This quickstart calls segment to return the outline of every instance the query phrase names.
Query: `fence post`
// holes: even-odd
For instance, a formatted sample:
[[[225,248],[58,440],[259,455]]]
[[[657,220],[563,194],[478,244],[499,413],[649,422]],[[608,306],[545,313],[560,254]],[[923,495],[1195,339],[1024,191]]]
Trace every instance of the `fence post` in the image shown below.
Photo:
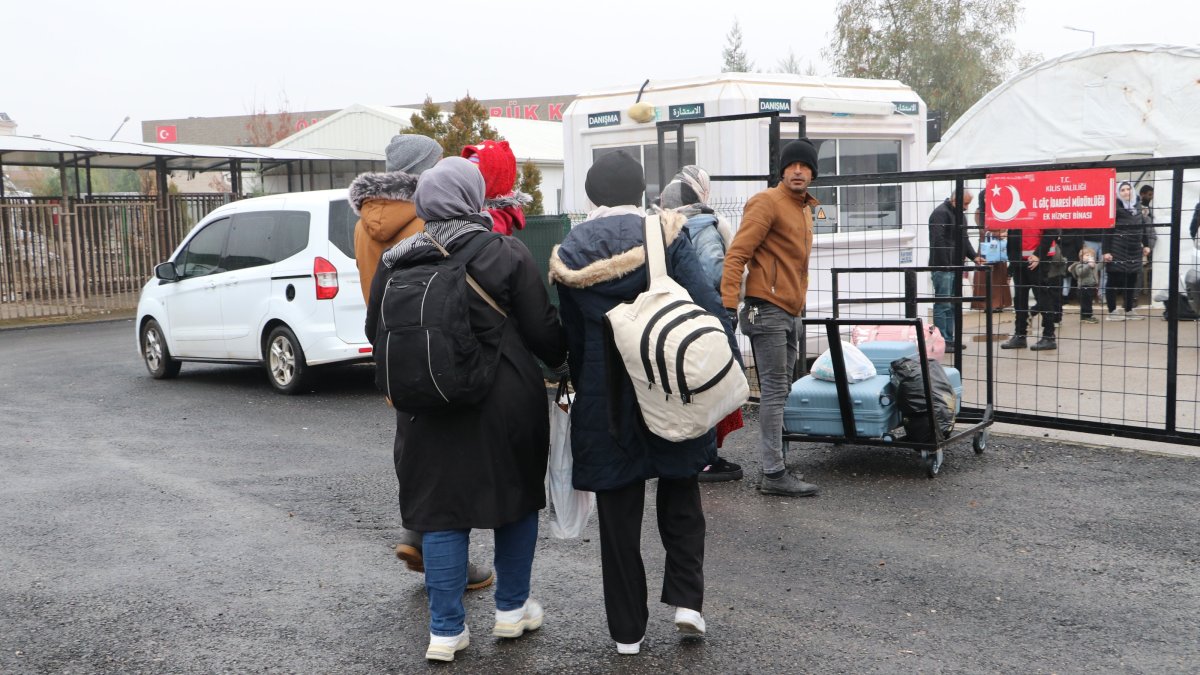
[[[1166,304],[1166,315],[1168,322],[1165,428],[1168,433],[1175,433],[1177,421],[1176,419],[1178,388],[1177,382],[1179,337],[1178,333],[1179,323],[1178,306],[1180,254],[1182,231],[1182,212],[1184,169],[1177,168],[1173,171],[1172,186],[1172,201],[1170,221],[1170,230],[1168,296]]]

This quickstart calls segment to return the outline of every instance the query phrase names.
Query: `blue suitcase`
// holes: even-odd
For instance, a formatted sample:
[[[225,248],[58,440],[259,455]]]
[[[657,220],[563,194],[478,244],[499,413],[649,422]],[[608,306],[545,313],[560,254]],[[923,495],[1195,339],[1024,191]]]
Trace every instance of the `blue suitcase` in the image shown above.
[[[784,431],[790,433],[823,436],[845,436],[836,386],[834,382],[815,379],[809,374],[792,384],[784,412]],[[901,425],[901,413],[895,401],[895,390],[889,375],[878,375],[873,378],[860,382],[848,384],[855,420],[855,427],[858,437],[882,438]]]
[[[878,375],[891,375],[890,365],[892,361],[906,357],[918,359],[917,343],[908,341],[880,341],[876,342],[863,342],[856,346],[868,357],[874,365]]]
[[[956,399],[955,416],[961,411],[961,406],[963,395],[963,387],[961,374],[955,367],[945,366],[943,368],[956,394]]]

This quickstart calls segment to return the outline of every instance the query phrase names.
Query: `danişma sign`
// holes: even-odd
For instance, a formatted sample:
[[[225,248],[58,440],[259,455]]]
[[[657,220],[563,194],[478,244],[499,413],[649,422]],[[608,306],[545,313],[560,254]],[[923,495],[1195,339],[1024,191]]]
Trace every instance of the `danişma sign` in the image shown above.
[[[593,128],[615,126],[621,124],[621,116],[619,111],[612,111],[608,112],[590,113],[587,117],[587,124],[588,128]]]
[[[771,98],[758,98],[759,106],[759,112],[770,112],[791,113],[791,103],[790,99]]]

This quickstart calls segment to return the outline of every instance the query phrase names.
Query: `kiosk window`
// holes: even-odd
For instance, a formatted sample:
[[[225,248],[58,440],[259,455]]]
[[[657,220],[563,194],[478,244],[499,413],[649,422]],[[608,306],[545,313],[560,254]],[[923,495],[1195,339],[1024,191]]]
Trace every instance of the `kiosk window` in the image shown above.
[[[823,204],[815,221],[815,234],[872,230],[900,229],[902,203],[899,185],[865,185],[867,186],[814,187],[811,192]],[[842,175],[857,175],[900,171],[901,165],[901,143],[897,140],[869,139],[813,139],[818,151],[818,169],[821,176]]]
[[[657,143],[650,144],[606,147],[593,149],[593,163],[606,154],[619,151],[624,151],[632,156],[642,164],[645,173],[646,189],[643,206],[647,207],[658,198],[661,188],[659,184],[659,160]],[[696,140],[685,140],[681,163],[675,167],[675,145],[672,139],[666,145],[666,159],[670,164],[667,168],[668,180],[684,166],[696,163]]]

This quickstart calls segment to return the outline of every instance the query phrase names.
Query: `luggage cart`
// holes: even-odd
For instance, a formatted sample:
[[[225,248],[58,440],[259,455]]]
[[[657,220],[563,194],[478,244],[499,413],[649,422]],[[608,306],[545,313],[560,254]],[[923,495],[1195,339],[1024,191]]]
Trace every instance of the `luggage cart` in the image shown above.
[[[918,453],[930,479],[937,476],[944,462],[944,449],[949,445],[970,436],[975,453],[979,454],[986,450],[994,417],[994,367],[993,314],[985,311],[986,353],[985,375],[986,405],[982,411],[958,411],[954,432],[945,437],[935,417],[923,320],[918,315],[918,305],[938,302],[957,303],[957,325],[961,326],[962,302],[983,301],[990,309],[992,293],[991,274],[987,275],[985,296],[954,297],[917,296],[917,272],[945,271],[959,273],[976,270],[981,267],[952,267],[836,268],[832,269],[833,318],[803,320],[806,325],[820,325],[825,327],[834,371],[843,435],[814,435],[783,431],[783,450],[786,457],[790,442],[828,442],[837,445],[849,444],[883,446],[912,449]],[[859,436],[842,351],[842,328],[856,325],[910,325],[916,327],[917,353],[924,381],[925,401],[933,438],[930,442],[909,441],[896,433],[896,429],[879,437]],[[904,293],[902,297],[893,296],[844,298],[839,295],[839,277],[845,274],[868,274],[877,275],[881,273],[904,273]],[[839,319],[841,305],[864,304],[901,304],[905,307],[905,318],[883,318]],[[961,349],[954,352],[954,364],[961,371]]]

